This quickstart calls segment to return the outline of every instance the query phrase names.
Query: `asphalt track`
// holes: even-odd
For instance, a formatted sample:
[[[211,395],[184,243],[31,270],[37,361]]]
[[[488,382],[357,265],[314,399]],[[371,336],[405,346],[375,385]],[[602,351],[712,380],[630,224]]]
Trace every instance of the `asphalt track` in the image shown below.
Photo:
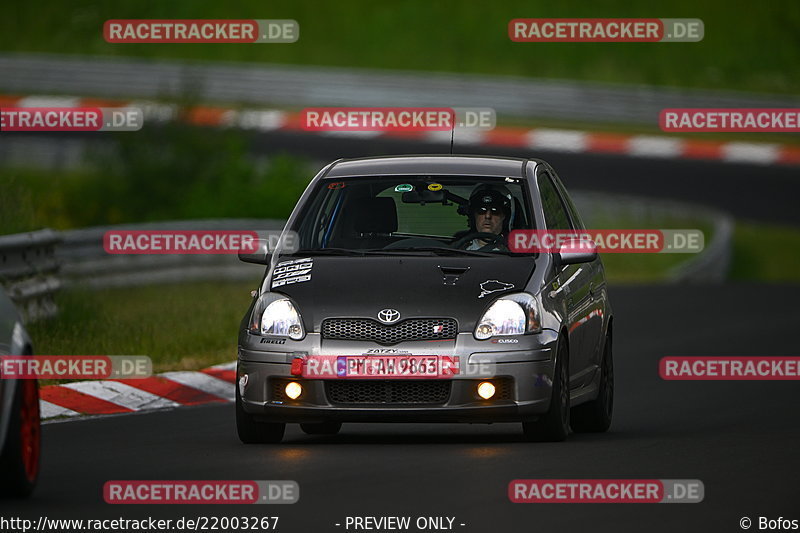
[[[233,406],[203,407],[45,425],[41,482],[31,501],[0,503],[0,516],[92,518],[119,518],[278,515],[280,532],[338,532],[346,516],[455,516],[456,532],[741,531],[738,520],[745,515],[753,519],[756,531],[758,516],[800,518],[798,474],[800,470],[800,382],[669,382],[659,379],[657,364],[662,356],[741,355],[798,355],[794,332],[800,319],[800,289],[765,285],[710,286],[614,287],[611,294],[616,316],[615,349],[617,388],[615,420],[609,433],[595,436],[574,435],[565,443],[539,444],[522,442],[518,425],[345,425],[340,436],[311,438],[292,425],[281,445],[244,446],[235,438]],[[248,506],[116,506],[103,503],[103,482],[126,479],[291,479],[300,484],[300,501],[294,505]],[[509,481],[520,478],[622,478],[701,479],[705,485],[705,501],[694,504],[511,504],[506,494]]]

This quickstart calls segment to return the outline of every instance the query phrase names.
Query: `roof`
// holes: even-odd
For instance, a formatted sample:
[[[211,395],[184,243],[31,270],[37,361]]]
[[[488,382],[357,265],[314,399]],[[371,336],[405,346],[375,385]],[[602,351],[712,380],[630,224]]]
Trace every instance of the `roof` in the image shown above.
[[[463,175],[514,177],[525,177],[524,168],[527,162],[537,160],[494,156],[478,156],[448,155],[417,155],[387,156],[339,160],[334,163],[325,177],[371,176],[382,175]]]

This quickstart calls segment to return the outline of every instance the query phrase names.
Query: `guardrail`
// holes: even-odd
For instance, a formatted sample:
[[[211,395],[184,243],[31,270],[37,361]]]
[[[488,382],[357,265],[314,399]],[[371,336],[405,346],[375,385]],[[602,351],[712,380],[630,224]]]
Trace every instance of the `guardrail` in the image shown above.
[[[173,255],[111,255],[103,249],[103,235],[109,230],[227,230],[280,231],[286,221],[270,219],[225,219],[180,221],[98,227],[59,232],[48,229],[34,232],[0,237],[0,283],[6,286],[26,321],[32,321],[52,316],[58,312],[52,296],[63,286],[79,285],[93,288],[116,287],[207,280],[257,280],[263,271],[243,263],[233,254]],[[698,206],[639,198],[576,192],[573,197],[588,224],[613,217],[640,224],[666,216],[690,220],[701,219],[713,228],[711,237],[702,253],[693,256],[673,270],[668,280],[672,282],[722,282],[725,278],[730,261],[733,222],[730,216]]]
[[[61,242],[61,234],[48,228],[40,231],[13,235],[0,236],[0,283],[6,287],[11,298],[26,321],[31,321],[52,316],[57,313],[57,308],[52,296],[61,288],[61,282],[57,275],[60,264],[55,255],[56,245]]]
[[[776,107],[789,108],[800,106],[798,97],[728,91],[688,90],[661,87],[529,78],[510,76],[467,75],[437,72],[424,72],[301,66],[258,63],[191,63],[161,60],[157,61],[118,57],[4,53],[0,57],[0,89],[20,94],[32,91],[114,98],[122,96],[149,99],[181,97],[189,86],[194,89],[193,94],[205,101],[294,107],[303,106],[394,106],[494,107],[497,113],[523,117],[620,123],[656,124],[662,108]]]
[[[576,192],[571,195],[588,227],[624,218],[625,227],[652,227],[653,222],[668,219],[694,221],[703,221],[703,225],[711,228],[710,239],[707,232],[704,250],[698,254],[687,255],[685,261],[675,267],[669,272],[667,281],[674,283],[719,283],[726,279],[731,262],[734,219],[727,213],[701,205],[695,205],[683,202],[589,192]]]
[[[62,245],[58,248],[57,257],[62,263],[62,277],[67,285],[79,284],[97,288],[142,285],[218,279],[236,280],[257,277],[260,271],[247,264],[240,262],[235,254],[204,254],[178,255],[174,254],[130,255],[111,255],[103,249],[103,235],[110,230],[230,230],[253,231],[281,231],[285,224],[285,220],[263,219],[219,219],[215,220],[194,220],[95,227],[64,232]]]

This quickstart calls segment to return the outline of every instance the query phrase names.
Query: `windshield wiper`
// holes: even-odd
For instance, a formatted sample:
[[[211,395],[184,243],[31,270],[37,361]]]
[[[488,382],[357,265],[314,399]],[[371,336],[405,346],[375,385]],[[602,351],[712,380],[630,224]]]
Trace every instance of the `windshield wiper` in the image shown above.
[[[381,250],[381,252],[388,253],[398,253],[402,254],[410,252],[431,252],[440,255],[464,255],[482,257],[492,257],[498,254],[491,252],[483,252],[475,250],[466,250],[454,248],[434,247],[409,247],[407,248],[394,248]]]
[[[359,250],[339,248],[331,248],[304,250],[299,250],[288,255],[301,255],[310,256],[321,255],[344,256],[390,255],[413,255],[416,253],[420,255],[428,255],[432,254],[446,256],[462,255],[480,257],[491,257],[496,256],[500,253],[506,255],[504,252],[483,252],[475,250],[466,250],[453,248],[435,247],[408,247],[406,248],[372,249]]]
[[[353,256],[365,256],[367,251],[363,250],[356,250],[341,248],[324,248],[322,249],[313,249],[299,250],[287,255],[330,255]]]

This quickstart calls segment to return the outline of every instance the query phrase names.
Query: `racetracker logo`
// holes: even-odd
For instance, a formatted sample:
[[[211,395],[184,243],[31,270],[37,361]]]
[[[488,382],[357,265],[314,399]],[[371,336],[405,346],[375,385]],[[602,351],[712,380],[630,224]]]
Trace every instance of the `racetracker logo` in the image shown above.
[[[299,39],[299,24],[294,20],[289,19],[279,20],[223,20],[183,19],[179,20],[157,19],[121,19],[119,20],[108,20],[103,26],[103,35],[106,42],[118,44],[123,43],[293,43]]]
[[[702,481],[695,479],[679,480],[631,479],[519,479],[511,482],[508,487],[508,497],[514,503],[700,503],[704,498],[704,485]]]
[[[299,486],[297,482],[288,480],[272,481],[257,480],[251,481],[126,481],[109,481],[105,483],[103,491],[105,502],[111,504],[293,504],[299,500]]]
[[[704,35],[704,25],[701,19],[682,19],[628,18],[624,19],[604,18],[554,18],[550,19],[536,18],[534,19],[512,19],[508,25],[508,35],[511,40],[517,42],[697,42],[702,40]]]
[[[659,127],[666,132],[679,132],[684,131],[709,132],[800,132],[800,108],[714,108],[710,109],[686,108],[662,109],[659,118]]]
[[[140,108],[105,108],[83,107],[70,108],[50,107],[8,107],[0,109],[0,132],[34,132],[38,131],[57,132],[126,131],[139,131],[143,125],[143,114]]]
[[[152,362],[149,356],[88,356],[84,355],[56,356],[38,355],[32,356],[0,355],[0,378],[5,379],[129,379],[147,378],[152,375]]]
[[[405,107],[332,107],[330,108],[305,108],[300,115],[300,126],[307,131],[350,132],[375,132],[394,131],[417,132],[439,132],[454,129],[464,129],[486,131],[493,129],[496,124],[496,114],[493,108],[445,108],[431,107],[427,108]]]
[[[700,230],[642,230],[624,229],[620,230],[513,230],[509,237],[509,250],[516,253],[590,253],[595,251],[599,253],[700,253],[704,247],[704,233]]]
[[[663,357],[659,363],[659,373],[661,378],[665,380],[800,380],[800,357]]]
[[[311,379],[411,379],[430,378],[434,379],[478,377],[489,378],[495,376],[495,365],[490,361],[462,364],[460,356],[415,355],[405,354],[379,354],[371,353],[363,355],[341,356],[330,355],[310,356],[303,358],[296,358],[292,363],[291,374]]]
[[[202,231],[198,230],[184,231],[159,231],[155,230],[135,231],[112,230],[105,233],[103,243],[105,251],[110,254],[236,254],[240,252],[255,253],[259,250],[258,239],[258,233],[254,231]]]

